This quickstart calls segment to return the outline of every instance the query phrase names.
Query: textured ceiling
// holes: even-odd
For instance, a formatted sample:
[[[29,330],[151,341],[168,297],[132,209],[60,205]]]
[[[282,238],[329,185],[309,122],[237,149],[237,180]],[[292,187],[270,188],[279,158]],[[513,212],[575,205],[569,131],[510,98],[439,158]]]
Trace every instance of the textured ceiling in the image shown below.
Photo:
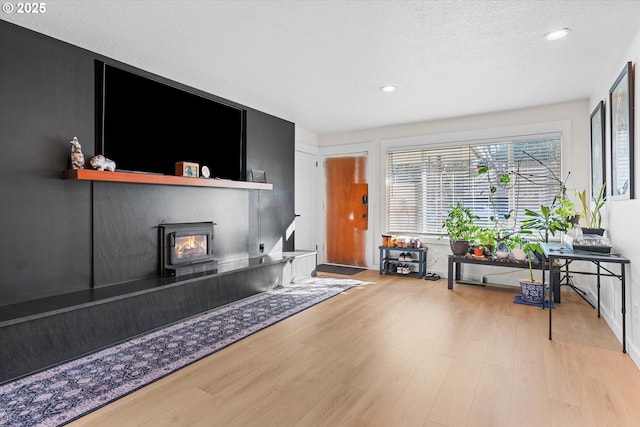
[[[321,134],[511,109],[587,98],[603,70],[599,65],[619,57],[625,52],[640,23],[640,1],[576,1],[560,0],[538,1],[514,0],[492,1],[455,0],[441,1],[47,1],[45,13],[38,15],[0,13],[0,18],[294,122],[300,127]],[[573,31],[568,38],[554,43],[543,41],[542,34],[559,27],[570,27]],[[387,83],[398,85],[396,93],[380,93],[379,87]]]

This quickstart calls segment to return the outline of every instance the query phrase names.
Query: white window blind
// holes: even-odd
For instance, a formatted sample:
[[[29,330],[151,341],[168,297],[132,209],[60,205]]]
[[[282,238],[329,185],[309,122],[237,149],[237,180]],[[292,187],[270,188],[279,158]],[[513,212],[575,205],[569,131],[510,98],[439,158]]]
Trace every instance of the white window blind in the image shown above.
[[[507,213],[512,212],[512,218],[504,225],[511,226],[522,221],[525,208],[538,210],[541,204],[550,204],[559,191],[558,180],[562,180],[561,169],[561,135],[557,133],[481,142],[461,144],[443,148],[426,148],[392,151],[387,152],[386,175],[387,232],[401,234],[443,234],[442,226],[451,205],[458,202],[472,209],[480,218],[478,225],[492,225],[491,218],[495,212],[501,221]],[[478,168],[484,165],[489,167],[488,176],[493,180],[502,173],[511,173],[512,184],[498,187],[493,196],[494,204],[490,204],[490,186],[485,175],[478,174]]]

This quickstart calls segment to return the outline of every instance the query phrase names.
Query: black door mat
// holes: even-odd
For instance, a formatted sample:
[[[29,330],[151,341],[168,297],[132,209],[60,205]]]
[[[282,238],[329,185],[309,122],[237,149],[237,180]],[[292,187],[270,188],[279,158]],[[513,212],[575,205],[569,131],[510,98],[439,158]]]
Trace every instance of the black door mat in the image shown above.
[[[361,268],[340,266],[334,265],[325,264],[321,264],[316,266],[316,272],[323,272],[336,274],[347,275],[354,275],[358,273],[366,270],[365,268]]]

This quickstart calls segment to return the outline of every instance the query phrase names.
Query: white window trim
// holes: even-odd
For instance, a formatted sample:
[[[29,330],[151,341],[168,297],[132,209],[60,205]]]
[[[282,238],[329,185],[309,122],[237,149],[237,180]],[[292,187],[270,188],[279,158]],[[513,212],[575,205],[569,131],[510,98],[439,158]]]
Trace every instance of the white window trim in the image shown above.
[[[571,120],[562,120],[560,121],[544,122],[522,125],[461,131],[396,138],[392,138],[381,140],[381,154],[378,160],[381,173],[381,183],[379,190],[379,197],[385,204],[379,209],[380,221],[384,228],[387,223],[386,194],[386,178],[387,174],[386,163],[387,156],[390,151],[397,151],[406,149],[435,148],[458,146],[462,144],[477,143],[486,140],[521,138],[527,135],[534,135],[552,133],[561,133],[561,172],[564,177],[569,170],[568,166],[571,153]],[[439,237],[436,235],[422,235],[426,237]]]

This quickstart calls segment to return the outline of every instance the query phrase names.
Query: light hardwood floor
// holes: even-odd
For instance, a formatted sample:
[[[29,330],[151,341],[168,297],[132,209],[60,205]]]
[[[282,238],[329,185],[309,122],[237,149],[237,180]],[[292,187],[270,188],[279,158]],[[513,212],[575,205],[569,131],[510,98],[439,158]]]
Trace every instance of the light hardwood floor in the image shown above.
[[[572,291],[563,289],[562,302],[554,312],[554,341],[548,341],[548,311],[512,303],[518,288],[459,286],[447,291],[446,280],[432,281],[386,276],[369,271],[351,277],[370,282],[348,291],[289,318],[92,413],[74,422],[70,426],[330,426],[334,427],[423,426],[578,426],[583,427],[640,426],[640,373],[602,318]]]

